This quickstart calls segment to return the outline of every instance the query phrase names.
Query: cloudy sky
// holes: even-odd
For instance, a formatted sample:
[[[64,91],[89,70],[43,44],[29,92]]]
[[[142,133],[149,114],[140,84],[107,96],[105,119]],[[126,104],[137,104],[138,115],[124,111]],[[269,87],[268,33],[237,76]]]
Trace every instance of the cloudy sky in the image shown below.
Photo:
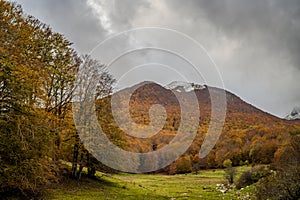
[[[23,7],[26,13],[31,14],[52,27],[56,31],[63,34],[74,43],[74,48],[81,54],[90,53],[95,46],[111,35],[134,28],[143,27],[159,27],[172,29],[188,35],[200,43],[207,51],[218,67],[226,89],[236,94],[246,101],[266,111],[283,118],[295,106],[300,106],[300,0],[243,0],[239,1],[233,0],[208,0],[189,0],[185,1],[177,0],[60,0],[17,0]],[[157,72],[157,82],[163,83],[176,79],[175,75],[168,73],[164,65],[157,65],[153,67]],[[134,57],[157,56],[157,52],[143,53]],[[139,68],[134,76],[140,76],[149,74],[151,70],[145,72]],[[183,51],[191,52],[189,45],[178,42],[182,47]],[[170,56],[162,56],[170,62],[175,59]],[[122,71],[122,66],[118,65],[119,69],[115,66],[115,71]],[[168,76],[160,75],[167,72]],[[129,79],[133,77],[128,75]]]

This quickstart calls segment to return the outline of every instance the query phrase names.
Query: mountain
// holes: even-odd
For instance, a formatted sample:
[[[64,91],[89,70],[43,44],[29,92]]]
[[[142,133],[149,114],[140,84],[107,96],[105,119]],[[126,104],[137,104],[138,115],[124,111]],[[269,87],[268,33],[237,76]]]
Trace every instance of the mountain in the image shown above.
[[[291,113],[285,117],[285,119],[290,120],[299,120],[300,118],[300,107],[294,107]]]
[[[217,88],[192,83],[178,82],[173,82],[164,87],[154,82],[144,82],[117,92],[112,96],[118,101],[116,110],[121,113],[119,117],[126,125],[126,130],[131,130],[137,134],[144,135],[143,129],[135,129],[132,124],[133,122],[142,127],[150,124],[150,120],[149,111],[152,105],[158,104],[164,107],[166,111],[166,121],[162,128],[157,134],[147,138],[137,138],[129,135],[118,126],[113,117],[111,107],[111,96],[98,100],[96,106],[100,124],[103,130],[113,142],[128,151],[146,153],[166,146],[176,135],[181,122],[181,112],[178,97],[183,99],[187,112],[194,112],[192,104],[192,94],[195,93],[199,104],[200,112],[199,124],[197,134],[192,144],[182,157],[165,170],[170,173],[178,168],[178,163],[188,160],[191,165],[189,169],[210,168],[221,167],[225,159],[231,159],[234,165],[239,165],[246,161],[252,163],[270,163],[274,157],[275,153],[294,130],[299,129],[300,124],[296,121],[291,121],[274,116],[259,109],[244,101],[233,93]],[[225,92],[227,104],[226,117],[222,133],[217,143],[211,152],[203,159],[199,159],[198,155],[199,151],[207,132],[211,119],[211,106],[210,91],[216,93]],[[125,115],[126,111],[123,107],[128,103],[125,97],[131,94],[129,108],[130,116]],[[132,122],[127,118],[132,118]]]

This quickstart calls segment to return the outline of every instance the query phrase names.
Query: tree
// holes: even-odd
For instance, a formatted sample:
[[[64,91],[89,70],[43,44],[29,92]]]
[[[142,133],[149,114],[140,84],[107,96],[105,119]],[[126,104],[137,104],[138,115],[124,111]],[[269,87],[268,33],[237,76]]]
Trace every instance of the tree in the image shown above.
[[[256,195],[257,199],[300,199],[300,130],[292,131],[289,138],[283,146],[276,151],[274,161],[271,166],[276,172],[264,178],[259,181],[257,186]]]
[[[37,100],[40,96],[40,90],[37,86],[40,82],[38,72],[40,61],[28,55],[29,50],[31,45],[36,45],[32,39],[32,27],[29,22],[31,18],[23,18],[23,13],[20,7],[13,3],[9,3],[4,1],[0,1],[0,79],[0,175],[1,193],[12,191],[18,191],[24,194],[33,193],[38,193],[39,186],[46,183],[50,180],[55,179],[54,174],[56,169],[48,158],[50,136],[48,128],[45,122],[47,118],[44,111],[36,106],[38,102]]]
[[[112,93],[113,85],[115,80],[107,71],[106,67],[98,61],[94,59],[87,55],[83,55],[82,58],[81,78],[76,86],[76,93],[75,100],[80,102],[85,100],[85,98],[89,98],[90,93],[86,90],[91,90],[90,86],[91,87],[95,86],[96,88],[94,95],[95,100],[100,99],[106,97]],[[96,171],[97,166],[102,166],[84,147],[80,140],[77,132],[76,132],[73,151],[72,168],[71,176],[74,178],[79,179],[81,175],[83,167],[85,165],[88,169],[88,177],[94,178]],[[93,136],[86,134],[85,137],[92,137],[88,140],[93,141]],[[98,103],[96,106],[96,112],[100,110]],[[81,120],[86,120],[85,118]]]
[[[178,158],[175,162],[171,164],[169,171],[170,174],[174,174],[189,173],[192,171],[192,163],[191,159],[189,155],[185,155],[185,156]]]
[[[234,183],[234,178],[236,174],[236,169],[232,167],[232,161],[230,159],[226,159],[223,163],[223,165],[225,168],[225,177],[231,185],[232,184]]]
[[[69,114],[70,108],[70,102],[75,73],[79,64],[76,52],[70,47],[71,43],[60,34],[52,32],[51,28],[38,20],[31,16],[25,16],[19,5],[1,0],[0,3],[0,175],[0,192],[5,192],[15,190],[20,191],[24,194],[34,194],[38,193],[40,187],[52,180],[57,180],[59,177],[59,148],[61,145],[62,132],[67,135],[72,126],[71,120],[63,119]]]

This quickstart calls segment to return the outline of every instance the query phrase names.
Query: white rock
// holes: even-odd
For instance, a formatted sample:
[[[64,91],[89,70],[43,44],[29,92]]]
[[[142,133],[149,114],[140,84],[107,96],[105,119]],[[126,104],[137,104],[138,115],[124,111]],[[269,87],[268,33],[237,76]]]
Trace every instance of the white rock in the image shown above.
[[[198,90],[205,89],[206,87],[202,85],[191,83],[184,82],[180,81],[175,81],[165,86],[166,89],[174,90],[178,92],[189,92],[194,90]]]

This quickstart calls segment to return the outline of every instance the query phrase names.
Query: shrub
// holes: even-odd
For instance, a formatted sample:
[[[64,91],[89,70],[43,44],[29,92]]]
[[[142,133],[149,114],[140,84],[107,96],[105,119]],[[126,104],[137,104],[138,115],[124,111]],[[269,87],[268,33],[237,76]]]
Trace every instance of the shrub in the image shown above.
[[[249,161],[247,159],[244,163],[241,159],[239,162],[239,166],[248,165],[249,163]]]
[[[226,168],[232,167],[232,161],[229,159],[227,159],[223,162],[223,166]]]
[[[192,170],[192,162],[190,158],[190,156],[185,156],[183,157],[182,157],[178,159],[172,164],[171,165],[169,169],[169,174],[175,174],[190,173]]]
[[[262,178],[267,176],[271,174],[270,170],[265,167],[261,166],[257,167],[254,167],[251,169],[242,173],[242,174],[238,180],[236,184],[236,188],[239,189],[250,185],[257,182]]]
[[[293,169],[289,168],[286,169],[286,171],[281,171],[274,174],[270,176],[264,178],[259,181],[256,187],[256,196],[258,200],[270,199],[274,200],[295,199],[299,199],[300,197],[300,167],[298,166]]]

